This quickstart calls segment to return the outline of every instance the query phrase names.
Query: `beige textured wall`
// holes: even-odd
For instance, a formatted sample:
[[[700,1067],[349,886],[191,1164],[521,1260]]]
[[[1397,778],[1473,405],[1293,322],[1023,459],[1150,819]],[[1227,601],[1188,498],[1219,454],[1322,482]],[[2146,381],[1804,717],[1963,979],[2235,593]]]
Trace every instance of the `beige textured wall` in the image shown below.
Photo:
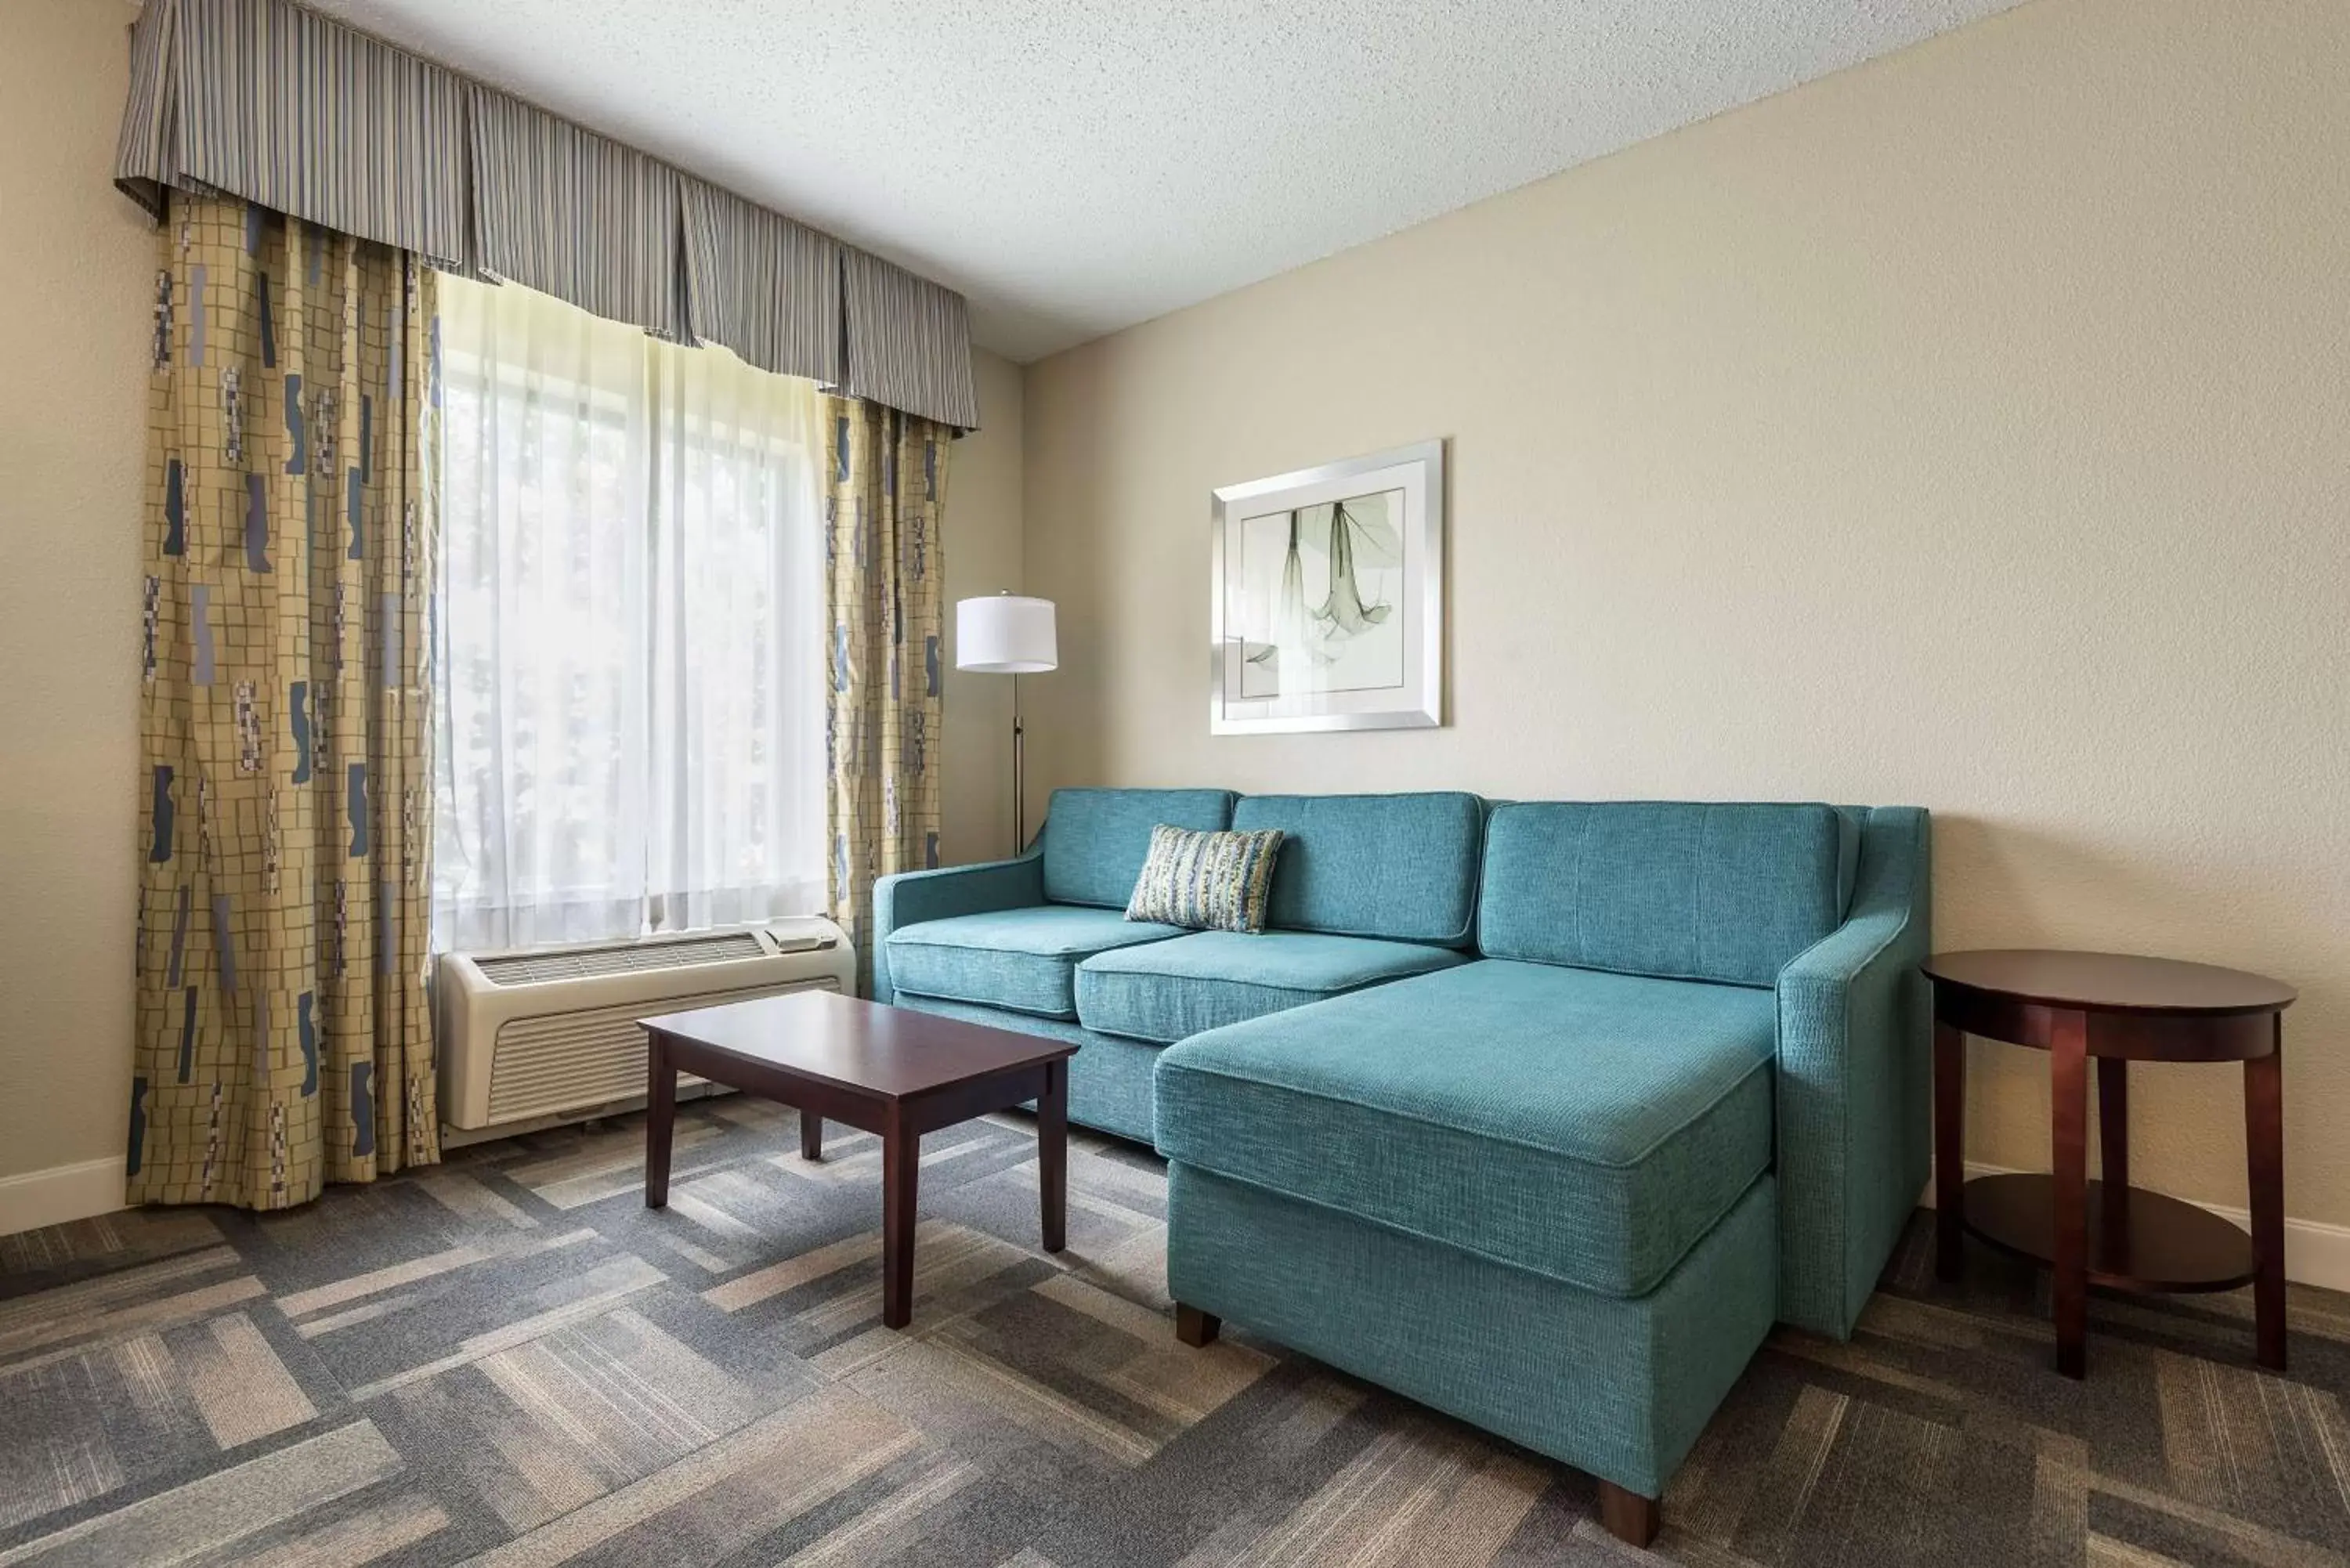
[[[2350,1223],[2350,8],[2332,0],[2038,0],[2002,16],[1029,368],[1027,588],[1062,602],[1065,669],[1036,683],[1036,781],[1316,790],[1459,786],[1516,796],[1792,798],[1927,805],[1938,814],[1937,938],[1944,947],[2045,943],[2142,950],[2262,968],[2303,988],[2288,1029],[2288,1211]],[[1379,735],[1211,738],[1205,732],[1210,488],[1433,435],[1451,440],[1450,728]],[[2141,1068],[2134,1127],[2139,1179],[2211,1202],[2244,1201],[2238,1084],[2223,1069]],[[1978,1044],[1971,1157],[2045,1168],[2044,1058]]]
[[[153,239],[140,213],[110,187],[117,120],[127,78],[127,26],[135,8],[108,0],[11,0],[0,18],[0,1177],[123,1153],[129,1075],[134,914],[140,495]]]
[[[953,670],[954,601],[1004,591],[1022,592],[1023,495],[1023,376],[1020,367],[983,350],[974,356],[983,428],[956,442],[951,461],[945,535],[948,644],[941,854],[948,865],[993,858],[1007,853],[1011,839],[1011,682],[1007,678]]]

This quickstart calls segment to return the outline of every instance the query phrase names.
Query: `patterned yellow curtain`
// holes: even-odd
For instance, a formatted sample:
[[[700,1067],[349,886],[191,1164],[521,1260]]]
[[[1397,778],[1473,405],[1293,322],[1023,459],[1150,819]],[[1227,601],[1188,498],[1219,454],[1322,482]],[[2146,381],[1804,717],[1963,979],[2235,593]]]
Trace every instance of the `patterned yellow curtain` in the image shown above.
[[[872,892],[878,876],[938,865],[943,638],[943,569],[941,538],[951,431],[947,427],[858,399],[827,399],[832,451],[827,509],[827,607],[832,631],[827,681],[830,911],[858,946],[860,991],[869,992]]]
[[[425,443],[433,439],[432,274],[409,254],[228,201],[174,194],[162,231],[154,319],[146,559],[142,787],[146,803],[135,1058],[129,1144],[130,1200],[284,1208],[316,1197],[326,1181],[360,1181],[438,1158],[435,1066],[424,985],[430,922],[430,617],[435,522]]]

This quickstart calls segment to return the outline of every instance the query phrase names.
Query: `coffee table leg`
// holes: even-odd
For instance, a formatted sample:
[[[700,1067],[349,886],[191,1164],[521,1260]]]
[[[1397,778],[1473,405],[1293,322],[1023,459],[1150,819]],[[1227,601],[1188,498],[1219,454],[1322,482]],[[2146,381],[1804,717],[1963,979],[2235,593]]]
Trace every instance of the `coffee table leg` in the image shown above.
[[[659,1209],[666,1207],[671,1168],[676,1081],[665,1039],[659,1032],[650,1033],[645,1168],[645,1199],[647,1208]]]
[[[2085,1376],[2086,1285],[2086,1017],[2080,1012],[2055,1012],[2051,1044],[2052,1082],[2052,1141],[2054,1214],[2054,1306],[2058,1369],[2064,1376],[2077,1379]]]
[[[812,1111],[803,1109],[799,1112],[802,1158],[810,1161],[821,1160],[822,1155],[823,1119]]]
[[[1043,1248],[1048,1252],[1060,1252],[1066,1245],[1066,1170],[1067,1167],[1066,1061],[1047,1064],[1045,1087],[1037,1099],[1038,1139],[1038,1168]]]
[[[2282,1015],[2277,1016],[2274,1047],[2270,1054],[2244,1062],[2244,1077],[2251,1230],[2255,1259],[2256,1349],[2260,1365],[2280,1373],[2286,1369],[2286,1334],[2282,1113]]]
[[[915,1223],[920,1158],[920,1135],[907,1128],[893,1106],[883,1131],[883,1324],[891,1329],[903,1328],[910,1322]]]
[[[1937,1275],[1945,1282],[1956,1282],[1961,1275],[1963,1260],[1964,1116],[1965,1044],[1963,1033],[1954,1025],[1937,1020],[1934,1033],[1934,1134],[1935,1137]]]

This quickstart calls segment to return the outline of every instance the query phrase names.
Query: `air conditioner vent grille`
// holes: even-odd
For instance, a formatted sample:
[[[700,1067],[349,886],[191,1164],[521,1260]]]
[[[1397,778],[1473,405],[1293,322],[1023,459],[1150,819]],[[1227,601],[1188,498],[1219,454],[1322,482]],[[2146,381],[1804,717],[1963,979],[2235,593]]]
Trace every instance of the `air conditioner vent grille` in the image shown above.
[[[533,984],[594,976],[677,968],[762,958],[770,950],[755,931],[739,930],[668,940],[658,940],[621,946],[606,945],[483,957],[475,964],[485,979],[496,985]]]
[[[639,1003],[509,1020],[499,1026],[494,1040],[488,1108],[493,1120],[503,1121],[641,1096],[647,1089],[647,1040],[636,1019],[656,1013],[811,989],[839,990],[828,975],[821,980],[679,998],[652,1005]]]

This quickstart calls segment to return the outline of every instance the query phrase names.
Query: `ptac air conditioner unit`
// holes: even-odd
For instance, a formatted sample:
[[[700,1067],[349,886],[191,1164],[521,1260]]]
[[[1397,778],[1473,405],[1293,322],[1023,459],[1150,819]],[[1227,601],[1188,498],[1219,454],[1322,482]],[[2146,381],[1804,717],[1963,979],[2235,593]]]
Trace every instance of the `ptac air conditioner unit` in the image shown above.
[[[855,952],[840,929],[829,920],[811,918],[719,930],[503,952],[443,954],[438,971],[442,1114],[450,1128],[467,1131],[587,1116],[645,1096],[647,1085],[647,1040],[638,1018],[809,988],[855,994]]]

